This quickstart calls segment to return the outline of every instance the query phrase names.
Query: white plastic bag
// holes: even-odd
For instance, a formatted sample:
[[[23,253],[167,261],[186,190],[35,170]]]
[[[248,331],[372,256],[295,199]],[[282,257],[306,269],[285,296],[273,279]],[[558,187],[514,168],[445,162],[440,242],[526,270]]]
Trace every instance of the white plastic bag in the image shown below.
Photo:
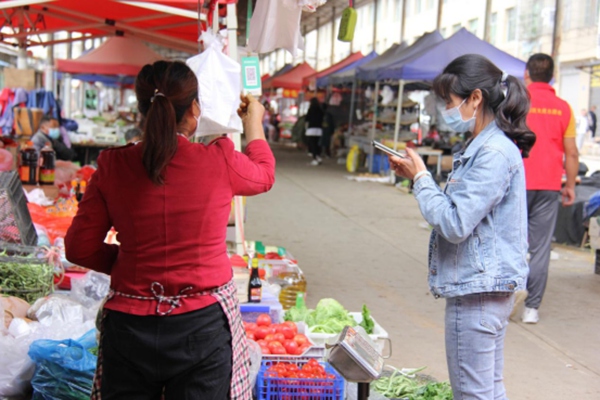
[[[29,387],[29,383],[36,367],[27,355],[32,339],[31,335],[18,338],[0,333],[0,364],[0,397],[21,396],[25,395]]]
[[[316,12],[316,9],[326,3],[327,0],[298,0],[298,5],[302,7],[303,11],[312,12]]]
[[[240,102],[241,84],[241,67],[239,63],[222,53],[222,43],[211,33],[204,32],[200,39],[204,43],[205,51],[185,61],[198,78],[201,113],[199,126],[195,134],[197,137],[202,136],[215,135],[227,133],[242,133],[242,123],[237,111]]]
[[[280,48],[287,50],[296,58],[298,50],[304,50],[304,42],[300,30],[300,22],[302,11],[302,7],[298,4],[297,0],[258,0],[252,17],[250,23],[250,33],[248,45],[251,51],[259,53],[267,53]]]

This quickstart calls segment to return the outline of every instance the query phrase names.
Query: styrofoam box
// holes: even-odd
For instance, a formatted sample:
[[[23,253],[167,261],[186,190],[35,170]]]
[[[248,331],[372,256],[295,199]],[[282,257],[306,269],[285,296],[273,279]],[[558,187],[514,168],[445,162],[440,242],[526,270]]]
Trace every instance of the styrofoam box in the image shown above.
[[[369,335],[369,336],[374,343],[377,351],[381,354],[383,352],[386,340],[389,339],[389,335],[382,326],[378,324],[376,320],[372,317],[375,324],[373,334]],[[323,345],[327,343],[334,344],[340,334],[312,333],[308,332],[306,336],[316,345]],[[359,325],[362,321],[362,313],[358,312],[349,312]]]

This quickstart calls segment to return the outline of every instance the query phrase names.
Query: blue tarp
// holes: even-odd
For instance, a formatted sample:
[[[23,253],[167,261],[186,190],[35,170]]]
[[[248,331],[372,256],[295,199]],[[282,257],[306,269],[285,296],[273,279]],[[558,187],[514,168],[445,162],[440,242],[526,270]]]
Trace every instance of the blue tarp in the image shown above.
[[[442,35],[437,31],[433,31],[425,34],[409,47],[404,47],[401,45],[393,51],[389,53],[385,53],[371,62],[363,65],[358,68],[356,76],[359,80],[374,82],[381,79],[379,75],[381,71],[386,69],[391,65],[396,65],[396,64],[412,57],[417,54],[420,54],[426,50],[439,43],[444,41]]]
[[[489,59],[499,68],[516,77],[522,78],[526,63],[508,54],[477,37],[463,28],[446,40],[431,47],[425,51],[391,65],[379,72],[378,78],[382,79],[431,81],[442,72],[445,67],[457,57],[467,54],[479,54]]]
[[[395,43],[383,53],[374,59],[370,60],[365,63],[343,72],[337,72],[331,75],[331,83],[335,85],[346,84],[351,84],[354,80],[359,67],[363,66],[365,67],[372,64],[377,62],[377,60],[382,59],[391,59],[391,57],[399,51],[403,50],[409,46],[403,41],[401,45]],[[400,46],[401,50],[397,50]]]
[[[112,87],[127,86],[135,84],[135,77],[131,76],[110,75],[90,74],[71,74],[71,78],[79,80],[86,82],[100,82],[107,86]],[[65,74],[59,72],[57,75],[57,79],[62,80]]]
[[[356,68],[364,64],[377,58],[378,54],[373,50],[371,53],[360,59],[340,69],[334,73],[327,75],[317,79],[317,87],[326,87],[329,85],[335,83],[332,79],[333,76],[338,74],[347,72],[351,71],[352,72],[356,70]],[[355,74],[353,72],[352,76]]]

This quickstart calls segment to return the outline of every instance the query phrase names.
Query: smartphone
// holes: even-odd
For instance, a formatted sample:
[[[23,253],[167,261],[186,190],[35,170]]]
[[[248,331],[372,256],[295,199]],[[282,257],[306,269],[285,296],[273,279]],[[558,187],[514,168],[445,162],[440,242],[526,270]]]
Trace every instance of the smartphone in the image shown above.
[[[383,152],[390,155],[405,159],[407,158],[407,156],[396,151],[386,146],[381,143],[374,140],[372,142],[372,146],[377,149],[378,149]]]

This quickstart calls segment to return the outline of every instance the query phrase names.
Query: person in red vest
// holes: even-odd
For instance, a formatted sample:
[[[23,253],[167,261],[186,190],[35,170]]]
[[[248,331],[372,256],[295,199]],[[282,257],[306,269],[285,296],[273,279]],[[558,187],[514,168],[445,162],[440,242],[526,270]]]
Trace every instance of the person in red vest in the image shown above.
[[[135,88],[139,109],[145,120],[141,142],[101,152],[97,167],[65,239],[66,257],[72,263],[111,275],[111,288],[102,313],[98,354],[98,365],[91,399],[160,399],[163,394],[165,400],[193,399],[252,400],[249,377],[250,359],[226,242],[226,231],[233,197],[257,195],[268,191],[274,183],[275,160],[262,130],[263,106],[250,95],[242,97],[238,113],[242,119],[247,145],[244,153],[238,152],[229,138],[221,137],[207,145],[190,142],[201,117],[197,78],[190,68],[182,62],[159,61],[144,66],[136,78]],[[117,231],[120,246],[103,243],[112,226]]]
[[[530,259],[529,264],[530,269],[527,286],[528,293],[522,318],[523,323],[536,324],[539,320],[538,309],[541,303],[547,283],[552,239],[558,212],[558,204],[562,193],[562,206],[572,205],[575,200],[575,184],[579,163],[576,142],[575,119],[572,111],[567,102],[559,98],[549,83],[552,79],[554,70],[553,58],[545,54],[533,54],[526,63],[525,80],[531,99],[531,105],[526,124],[536,133],[537,140],[528,157],[524,161],[526,176],[528,211],[528,231]],[[566,170],[566,184],[562,187],[563,169]]]

